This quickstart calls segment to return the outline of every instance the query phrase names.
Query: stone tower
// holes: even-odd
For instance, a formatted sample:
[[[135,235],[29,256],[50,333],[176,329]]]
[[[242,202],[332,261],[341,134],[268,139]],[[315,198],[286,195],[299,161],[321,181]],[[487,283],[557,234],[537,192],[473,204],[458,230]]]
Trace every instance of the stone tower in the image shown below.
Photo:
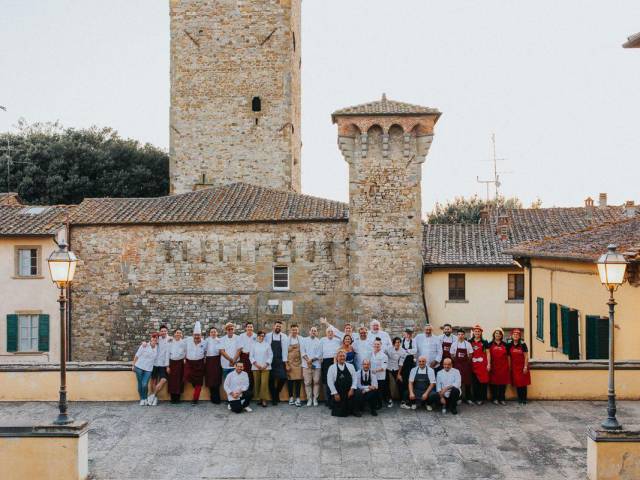
[[[301,0],[170,0],[171,70],[170,149],[170,188],[173,195],[208,186],[242,182],[289,191],[300,191],[300,160],[301,146],[300,131],[301,91],[300,20]]]
[[[422,293],[422,248],[423,228],[421,218],[421,170],[432,141],[434,126],[441,114],[438,110],[389,100],[383,95],[382,100],[339,110],[332,115],[332,121],[338,125],[339,147],[349,166],[349,248],[350,252],[349,279],[353,302],[354,321],[367,322],[374,318],[383,320],[386,327],[397,333],[406,325],[414,325],[426,319]]]

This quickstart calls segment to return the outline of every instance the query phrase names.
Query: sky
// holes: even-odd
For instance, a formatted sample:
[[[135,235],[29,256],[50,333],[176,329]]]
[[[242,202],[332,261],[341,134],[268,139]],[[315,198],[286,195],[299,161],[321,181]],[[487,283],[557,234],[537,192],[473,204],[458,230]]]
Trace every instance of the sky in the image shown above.
[[[640,199],[640,134],[636,124],[640,106],[640,49],[621,49],[626,37],[640,30],[640,3],[636,0],[597,1],[593,0],[538,0],[532,3],[503,0],[303,0],[302,61],[303,119],[302,192],[343,201],[348,201],[348,171],[337,147],[336,127],[330,123],[330,112],[346,106],[379,99],[384,91],[390,99],[436,107],[443,113],[436,127],[434,142],[423,168],[423,210],[428,213],[436,202],[445,202],[457,196],[486,195],[486,187],[476,181],[492,178],[490,134],[495,133],[502,183],[501,194],[519,197],[526,206],[539,197],[545,206],[579,206],[588,195],[597,198],[599,192],[608,192],[610,204]],[[0,112],[0,131],[12,130],[20,117],[30,121],[58,121],[66,127],[110,126],[122,135],[169,149],[169,29],[168,0],[0,0],[0,104],[8,109]]]

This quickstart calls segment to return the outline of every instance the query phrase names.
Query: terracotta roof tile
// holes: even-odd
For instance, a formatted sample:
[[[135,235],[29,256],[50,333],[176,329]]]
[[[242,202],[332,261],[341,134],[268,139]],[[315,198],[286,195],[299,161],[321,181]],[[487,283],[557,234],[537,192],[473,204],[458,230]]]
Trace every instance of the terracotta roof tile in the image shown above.
[[[441,114],[438,110],[434,108],[427,107],[401,102],[390,100],[389,101],[384,94],[381,100],[344,108],[336,111],[332,115],[333,117],[338,116],[369,115],[410,115]]]
[[[64,225],[69,207],[61,206],[35,206],[13,205],[0,205],[0,235],[55,235]]]
[[[22,205],[22,202],[18,194],[14,192],[1,192],[0,195],[0,205]]]
[[[178,195],[155,198],[107,198],[85,199],[77,208],[71,218],[71,223],[87,225],[98,224],[149,224],[194,223],[263,222],[294,221],[340,221],[348,219],[348,205],[344,203],[295,193],[287,192],[241,183],[236,183],[220,187],[201,190]]]

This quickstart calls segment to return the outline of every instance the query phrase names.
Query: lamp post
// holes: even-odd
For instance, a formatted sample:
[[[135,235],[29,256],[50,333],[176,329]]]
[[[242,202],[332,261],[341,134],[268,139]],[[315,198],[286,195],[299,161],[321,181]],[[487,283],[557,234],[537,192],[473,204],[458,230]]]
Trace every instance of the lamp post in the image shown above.
[[[59,415],[53,424],[64,425],[74,422],[67,412],[66,379],[66,358],[67,354],[66,341],[66,290],[73,280],[77,261],[75,254],[67,249],[67,245],[63,239],[58,245],[58,250],[53,252],[48,259],[48,265],[52,281],[56,284],[60,291],[58,301],[60,308],[60,380],[59,403]]]
[[[602,427],[607,430],[619,430],[621,427],[616,418],[615,384],[614,379],[614,310],[616,303],[614,299],[614,292],[624,281],[627,264],[625,257],[621,254],[616,252],[616,245],[612,244],[608,246],[608,251],[599,258],[597,264],[601,282],[608,290],[610,295],[607,303],[609,307],[609,357],[608,380],[608,394],[607,419],[602,422]]]

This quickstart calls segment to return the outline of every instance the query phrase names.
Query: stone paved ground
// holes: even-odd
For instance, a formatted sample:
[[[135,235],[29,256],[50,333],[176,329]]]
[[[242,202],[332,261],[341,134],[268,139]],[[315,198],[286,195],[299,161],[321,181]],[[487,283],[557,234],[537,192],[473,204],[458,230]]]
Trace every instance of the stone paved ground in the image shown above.
[[[265,409],[257,408],[250,414],[233,415],[224,407],[201,403],[197,406],[162,404],[154,408],[121,403],[73,403],[70,411],[77,418],[91,421],[89,442],[90,470],[94,479],[183,479],[187,480],[228,478],[267,479],[434,479],[439,478],[528,480],[585,479],[586,458],[586,428],[600,420],[605,411],[604,402],[534,402],[523,408],[513,404],[506,406],[462,407],[458,417],[433,413],[386,409],[376,419],[366,415],[361,418],[336,419],[324,408],[296,408],[283,404]],[[0,403],[0,424],[15,424],[53,419],[57,413],[54,403]],[[640,402],[620,402],[618,414],[621,422],[640,424]]]

